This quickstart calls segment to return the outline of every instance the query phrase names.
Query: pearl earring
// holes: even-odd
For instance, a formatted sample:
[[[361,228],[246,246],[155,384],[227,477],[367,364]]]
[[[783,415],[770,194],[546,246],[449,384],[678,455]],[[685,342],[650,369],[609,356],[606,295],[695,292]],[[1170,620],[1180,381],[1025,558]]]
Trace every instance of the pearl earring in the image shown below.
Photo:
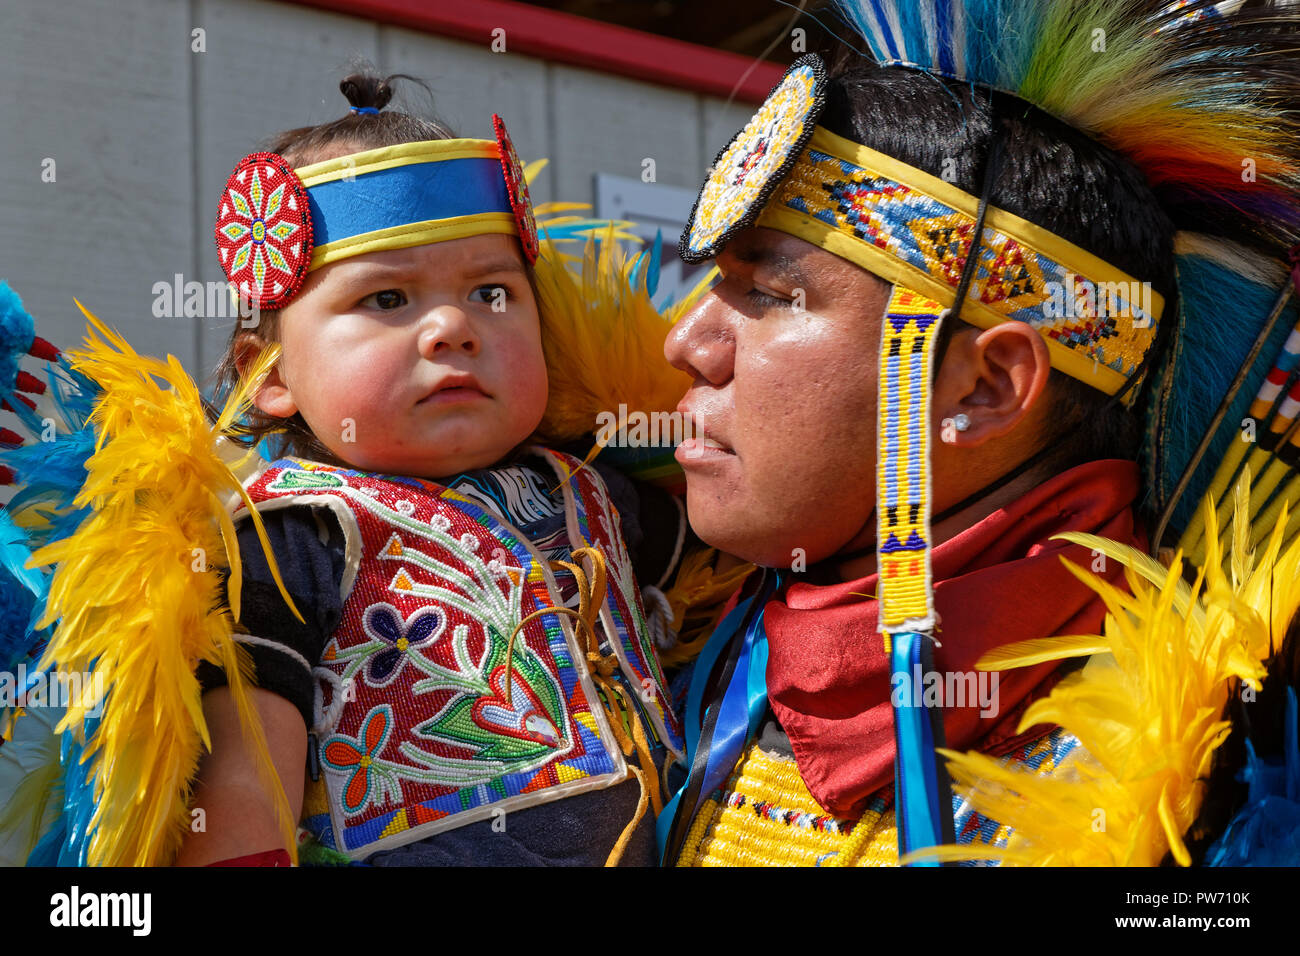
[[[955,432],[965,432],[970,426],[970,420],[967,414],[960,413],[953,417],[943,419],[940,424],[940,439],[946,443],[951,443],[956,440],[953,436]]]

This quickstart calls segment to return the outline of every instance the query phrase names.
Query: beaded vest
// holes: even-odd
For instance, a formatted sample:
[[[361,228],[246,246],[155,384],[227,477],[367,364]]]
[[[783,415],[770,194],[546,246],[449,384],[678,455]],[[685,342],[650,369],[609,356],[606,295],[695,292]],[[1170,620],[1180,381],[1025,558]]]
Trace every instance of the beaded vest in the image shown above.
[[[321,843],[358,859],[494,815],[620,783],[630,775],[569,618],[557,613],[535,617],[520,630],[507,667],[507,644],[517,624],[539,609],[555,606],[559,594],[551,569],[521,534],[501,518],[451,489],[420,479],[371,475],[288,457],[273,463],[246,487],[259,512],[300,505],[330,508],[346,539],[341,621],[314,672],[319,682],[314,742],[325,793],[307,791],[303,824]],[[571,548],[595,546],[605,555],[609,582],[597,620],[604,652],[613,653],[651,732],[675,755],[682,751],[681,727],[671,709],[615,510],[599,476],[572,457],[543,449],[533,449],[553,468],[563,492]]]
[[[894,866],[898,863],[897,834],[891,788],[872,798],[858,820],[843,820],[827,814],[816,802],[801,779],[794,758],[765,751],[756,744],[750,745],[728,783],[703,804],[691,827],[676,866]],[[1078,739],[1059,728],[1017,749],[1007,757],[1033,773],[1047,775],[1056,772],[1078,749]],[[957,842],[968,845],[1005,846],[1011,829],[975,812],[966,801],[954,794],[953,807]]]

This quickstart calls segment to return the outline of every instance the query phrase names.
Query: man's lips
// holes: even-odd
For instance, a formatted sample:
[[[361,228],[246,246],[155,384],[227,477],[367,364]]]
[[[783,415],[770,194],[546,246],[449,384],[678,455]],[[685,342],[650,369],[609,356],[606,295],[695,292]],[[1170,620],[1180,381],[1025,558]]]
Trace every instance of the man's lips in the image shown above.
[[[679,405],[677,410],[682,413],[689,426],[687,432],[692,436],[685,439],[678,445],[675,456],[679,462],[707,460],[735,456],[735,450],[716,434],[714,428],[706,426],[703,422],[701,414]]]
[[[676,448],[674,456],[678,462],[684,465],[689,464],[737,457],[733,450],[713,439],[701,435],[683,440]]]

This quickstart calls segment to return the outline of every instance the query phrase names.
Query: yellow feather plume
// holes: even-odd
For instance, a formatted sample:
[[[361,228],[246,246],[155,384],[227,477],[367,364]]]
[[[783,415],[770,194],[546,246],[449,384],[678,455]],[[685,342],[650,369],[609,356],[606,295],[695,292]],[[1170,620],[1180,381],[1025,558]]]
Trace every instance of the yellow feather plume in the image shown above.
[[[102,718],[83,751],[97,805],[87,858],[90,865],[163,865],[172,861],[190,821],[188,804],[201,746],[211,748],[194,671],[201,658],[224,666],[246,736],[254,746],[268,790],[277,795],[287,846],[293,849],[295,824],[274,771],[249,691],[251,660],[232,638],[232,614],[238,618],[240,565],[234,530],[223,501],[246,496],[234,470],[217,454],[217,438],[238,419],[279,354],[275,348],[262,355],[246,382],[231,397],[215,425],[208,425],[198,389],[174,356],[164,361],[140,355],[78,303],[92,327],[82,351],[68,353],[73,366],[97,382],[103,391],[91,418],[99,437],[76,505],[92,511],[72,536],[49,543],[33,556],[33,564],[55,564],[45,621],[59,621],[42,664],[102,680],[102,693],[71,704],[58,730],[71,729],[80,739],[85,717],[102,703]],[[250,511],[277,583],[280,579],[261,523],[250,504]],[[218,569],[230,567],[229,613],[222,603]]]
[[[1051,642],[1026,642],[986,657],[979,666],[1004,665],[1018,655],[1024,664],[1098,650],[1081,671],[1062,680],[1051,694],[1027,708],[1020,731],[1039,723],[1056,724],[1078,737],[1081,745],[1052,775],[1041,776],[979,754],[945,751],[955,787],[968,796],[977,811],[1014,829],[1005,850],[945,846],[932,855],[942,859],[993,858],[1020,865],[1158,865],[1169,851],[1183,866],[1192,862],[1183,838],[1200,810],[1213,755],[1231,730],[1223,712],[1242,682],[1258,689],[1265,667],[1300,604],[1300,542],[1281,550],[1287,515],[1282,514],[1261,554],[1249,550],[1248,477],[1238,491],[1232,549],[1226,563],[1219,549],[1214,502],[1204,504],[1208,547],[1205,565],[1190,586],[1182,579],[1183,559],[1180,552],[1168,569],[1130,548],[1080,533],[1059,536],[1101,552],[1125,565],[1131,596],[1065,561],[1068,568],[1102,595],[1108,609],[1104,638],[1062,638],[1054,656]]]
[[[621,403],[633,412],[672,412],[691,383],[689,376],[664,362],[662,345],[671,326],[711,284],[712,273],[689,295],[662,314],[656,309],[642,281],[633,282],[634,258],[620,248],[612,225],[599,243],[589,237],[581,259],[564,254],[557,243],[545,238],[535,271],[542,335],[550,386],[550,400],[536,437],[543,442],[564,442],[596,430],[599,412],[617,413]]]

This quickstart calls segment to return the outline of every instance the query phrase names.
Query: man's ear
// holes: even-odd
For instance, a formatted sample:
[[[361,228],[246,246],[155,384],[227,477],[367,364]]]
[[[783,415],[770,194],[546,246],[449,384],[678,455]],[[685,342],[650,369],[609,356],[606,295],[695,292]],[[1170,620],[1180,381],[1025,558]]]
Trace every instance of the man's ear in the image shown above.
[[[290,390],[282,377],[280,363],[276,363],[268,374],[252,400],[263,413],[274,417],[287,418],[295,414],[298,409]],[[235,345],[234,363],[241,377],[246,375],[267,344],[259,335],[249,334],[240,338]]]
[[[1025,322],[1007,321],[983,331],[965,325],[953,334],[936,381],[933,410],[940,423],[941,438],[948,444],[972,447],[1012,431],[1027,417],[1047,384],[1051,369],[1048,347],[1038,332]],[[960,415],[966,416],[967,427],[959,430],[950,423]]]

